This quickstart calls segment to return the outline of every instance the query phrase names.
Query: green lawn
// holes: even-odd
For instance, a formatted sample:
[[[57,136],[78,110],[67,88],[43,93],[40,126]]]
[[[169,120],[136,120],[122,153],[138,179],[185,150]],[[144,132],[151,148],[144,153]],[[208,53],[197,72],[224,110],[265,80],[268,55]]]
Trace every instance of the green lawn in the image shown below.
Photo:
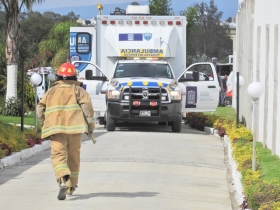
[[[204,114],[208,115],[212,115],[212,114],[217,116],[223,119],[229,120],[231,121],[235,121],[236,117],[236,113],[234,108],[230,107],[217,107],[216,111],[214,112],[205,112]]]
[[[0,121],[4,122],[4,123],[21,124],[21,117],[4,116],[1,115],[0,117]],[[34,112],[32,112],[29,114],[24,116],[24,125],[31,125],[35,126],[35,117]]]
[[[224,119],[228,120],[235,121],[236,116],[235,109],[231,107],[217,107],[216,111],[214,112],[206,112],[203,114],[210,115],[212,114]],[[9,123],[21,124],[21,117],[2,116],[0,116],[0,119],[2,122]],[[35,125],[35,119],[34,112],[32,112],[29,114],[24,116],[24,124],[27,125]]]

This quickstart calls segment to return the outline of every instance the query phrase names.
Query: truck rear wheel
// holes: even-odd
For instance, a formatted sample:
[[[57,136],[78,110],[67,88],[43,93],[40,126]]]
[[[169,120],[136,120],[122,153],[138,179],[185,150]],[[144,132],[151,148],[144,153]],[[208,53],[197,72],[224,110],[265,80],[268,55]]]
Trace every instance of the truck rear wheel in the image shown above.
[[[176,120],[178,121],[174,121],[172,124],[172,132],[177,132],[178,134],[181,130],[181,124],[182,124],[181,120]]]
[[[98,119],[98,123],[101,125],[105,125],[106,123],[105,119],[103,118],[105,117],[99,117]]]
[[[111,119],[109,114],[107,112],[107,115],[106,122],[107,120],[106,125],[106,130],[109,131],[115,131],[115,121]]]

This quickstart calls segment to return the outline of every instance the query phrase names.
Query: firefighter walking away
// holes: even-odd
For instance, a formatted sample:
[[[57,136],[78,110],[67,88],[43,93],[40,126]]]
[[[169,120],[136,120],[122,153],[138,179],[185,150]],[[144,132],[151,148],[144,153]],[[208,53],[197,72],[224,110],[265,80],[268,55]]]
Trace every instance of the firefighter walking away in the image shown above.
[[[37,111],[38,118],[42,125],[42,139],[47,139],[51,140],[51,160],[56,180],[59,186],[58,199],[63,201],[66,197],[66,193],[71,196],[77,187],[80,165],[80,154],[81,142],[83,133],[87,133],[91,137],[95,126],[94,121],[94,112],[89,94],[82,87],[82,83],[77,81],[77,74],[75,66],[70,63],[65,63],[60,66],[56,76],[57,80],[50,89],[49,89],[38,104]]]

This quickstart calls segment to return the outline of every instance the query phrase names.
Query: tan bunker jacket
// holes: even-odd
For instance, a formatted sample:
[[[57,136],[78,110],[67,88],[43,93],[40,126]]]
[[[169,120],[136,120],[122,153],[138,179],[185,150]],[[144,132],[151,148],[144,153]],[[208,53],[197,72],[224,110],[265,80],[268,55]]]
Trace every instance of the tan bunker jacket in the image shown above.
[[[83,84],[77,81],[69,80],[64,80],[55,82],[53,87],[48,90],[38,104],[37,109],[37,115],[42,124],[42,139],[45,139],[54,134],[61,133],[69,134],[86,133],[93,132],[94,128],[94,113],[90,97],[90,96],[81,86]]]

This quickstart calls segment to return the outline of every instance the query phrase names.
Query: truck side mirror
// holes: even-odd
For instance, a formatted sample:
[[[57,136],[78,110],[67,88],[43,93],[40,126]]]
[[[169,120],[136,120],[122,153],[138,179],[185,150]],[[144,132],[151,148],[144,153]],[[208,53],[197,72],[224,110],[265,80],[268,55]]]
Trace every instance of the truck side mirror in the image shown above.
[[[93,80],[104,81],[108,81],[108,78],[105,76],[92,76],[92,70],[86,70],[85,73],[86,73],[85,77],[86,75],[86,80]]]
[[[92,76],[92,70],[87,70],[85,71],[86,75],[86,80],[91,80]]]
[[[192,77],[193,75],[193,81],[199,81],[199,72],[197,71],[193,71]]]

